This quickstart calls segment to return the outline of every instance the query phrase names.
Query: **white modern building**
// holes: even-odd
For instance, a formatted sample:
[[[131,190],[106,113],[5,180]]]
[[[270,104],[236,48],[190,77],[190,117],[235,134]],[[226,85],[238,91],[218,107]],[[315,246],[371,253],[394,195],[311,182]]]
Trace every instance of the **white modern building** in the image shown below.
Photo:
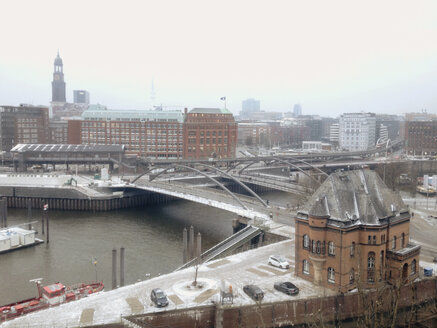
[[[329,138],[330,142],[335,144],[338,145],[339,141],[339,127],[340,129],[339,123],[332,123],[330,127],[330,133]]]
[[[339,129],[339,145],[340,149],[351,151],[363,151],[374,147],[376,142],[375,138],[376,136],[376,117],[374,113],[366,113],[362,112],[360,113],[346,113],[340,116]]]
[[[253,112],[259,112],[260,110],[260,101],[252,98],[248,98],[250,99],[243,100],[242,103],[242,112],[248,113]]]

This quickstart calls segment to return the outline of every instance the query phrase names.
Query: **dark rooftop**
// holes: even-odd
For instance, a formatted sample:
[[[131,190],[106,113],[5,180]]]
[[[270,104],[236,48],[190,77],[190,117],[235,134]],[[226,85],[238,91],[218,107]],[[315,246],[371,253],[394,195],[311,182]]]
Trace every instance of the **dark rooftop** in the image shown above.
[[[407,208],[403,202],[399,194],[388,188],[376,172],[369,170],[355,170],[351,171],[338,172],[330,175],[309,200],[302,211],[299,211],[298,216],[307,215],[318,217],[327,217],[332,224],[359,224],[376,225],[380,224],[380,220],[393,216],[397,214],[407,212]]]
[[[124,152],[125,145],[113,145],[91,144],[19,144],[11,149],[11,152],[19,153],[34,152],[52,152],[69,153],[74,152],[97,153],[104,152],[102,153],[115,152]]]

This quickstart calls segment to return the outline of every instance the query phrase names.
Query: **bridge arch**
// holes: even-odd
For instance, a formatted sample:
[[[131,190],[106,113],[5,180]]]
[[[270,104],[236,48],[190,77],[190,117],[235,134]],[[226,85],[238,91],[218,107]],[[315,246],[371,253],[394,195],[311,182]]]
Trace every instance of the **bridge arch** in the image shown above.
[[[311,175],[307,173],[299,167],[298,166],[293,164],[287,161],[278,158],[273,161],[277,161],[291,166],[295,168],[314,181],[320,186],[321,184],[322,183],[312,177]]]
[[[257,194],[255,192],[242,182],[236,178],[226,172],[215,167],[210,165],[204,164],[199,163],[199,165],[210,168],[222,174],[231,179],[235,182],[241,186],[259,201],[263,206],[268,207],[267,203]]]
[[[299,167],[285,160],[283,160],[279,158],[274,158],[272,162],[276,161],[279,162],[289,165],[295,168],[305,175],[312,179],[317,183],[320,185],[321,183],[315,179],[310,175]],[[240,174],[245,170],[254,164],[255,164],[261,161],[262,160],[258,160],[250,163],[245,166],[240,170],[237,172]],[[308,166],[314,167],[308,163],[304,162],[304,163],[310,165]],[[326,173],[320,170],[323,173],[327,176],[328,176]],[[234,168],[239,165],[238,163]]]
[[[193,171],[203,176],[204,176],[213,182],[222,189],[228,194],[241,206],[246,210],[250,209],[233,193],[221,183],[212,177],[207,174],[189,166],[178,164],[174,164],[164,169],[152,178],[149,180],[152,181],[156,178],[162,174],[166,173],[168,170],[180,167]],[[132,182],[133,183],[146,174],[156,168],[152,168],[154,169],[150,169],[144,173],[135,178]]]
[[[297,161],[305,164],[327,177],[329,176],[328,174],[315,166],[301,159],[295,158],[290,158],[291,161]],[[256,159],[251,162],[241,169],[239,170],[239,174],[240,174],[245,170],[254,164],[261,162],[266,162],[265,160],[261,159]],[[278,162],[284,161],[298,169],[300,169],[296,166],[292,165],[292,163],[288,160],[283,159],[279,157],[274,157],[273,156],[272,161],[280,161]],[[228,172],[237,167],[239,165],[244,163],[241,162],[237,162],[236,165],[232,166],[233,167],[228,168],[226,172]],[[307,175],[303,170],[300,171],[304,174]]]

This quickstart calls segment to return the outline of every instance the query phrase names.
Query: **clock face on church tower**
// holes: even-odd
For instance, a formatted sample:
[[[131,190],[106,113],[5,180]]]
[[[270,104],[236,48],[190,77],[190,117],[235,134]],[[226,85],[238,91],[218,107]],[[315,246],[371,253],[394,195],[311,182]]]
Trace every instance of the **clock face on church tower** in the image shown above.
[[[56,80],[56,81],[60,79],[60,76],[57,74],[54,75],[54,80]]]

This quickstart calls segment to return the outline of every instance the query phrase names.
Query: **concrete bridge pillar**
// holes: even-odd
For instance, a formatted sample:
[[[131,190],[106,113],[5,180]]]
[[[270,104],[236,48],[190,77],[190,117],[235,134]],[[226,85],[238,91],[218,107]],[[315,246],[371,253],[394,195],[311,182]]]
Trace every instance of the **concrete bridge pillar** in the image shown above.
[[[186,228],[184,228],[183,233],[183,264],[187,263],[188,261],[188,233]]]
[[[189,239],[189,260],[190,260],[194,258],[195,249],[194,248],[194,227],[192,226],[190,226]]]

